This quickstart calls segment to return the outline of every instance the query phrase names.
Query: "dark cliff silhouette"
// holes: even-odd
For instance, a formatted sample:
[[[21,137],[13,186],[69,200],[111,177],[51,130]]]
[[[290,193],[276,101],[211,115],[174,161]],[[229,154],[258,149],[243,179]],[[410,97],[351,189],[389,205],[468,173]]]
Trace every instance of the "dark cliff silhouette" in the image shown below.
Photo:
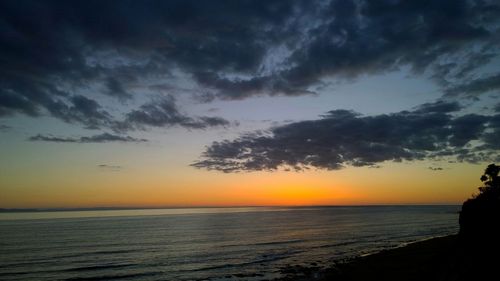
[[[489,164],[484,173],[480,178],[484,185],[479,188],[479,193],[472,198],[465,201],[462,206],[459,219],[460,229],[459,235],[460,241],[456,269],[458,278],[455,280],[498,280],[499,276],[498,267],[498,255],[500,251],[500,177],[499,179],[500,166],[493,164]]]
[[[486,169],[480,179],[484,182],[484,186],[479,188],[479,194],[470,199],[466,200],[463,204],[459,219],[460,227],[460,234],[465,242],[482,243],[496,243],[500,238],[500,176],[499,178],[500,166],[491,163]]]

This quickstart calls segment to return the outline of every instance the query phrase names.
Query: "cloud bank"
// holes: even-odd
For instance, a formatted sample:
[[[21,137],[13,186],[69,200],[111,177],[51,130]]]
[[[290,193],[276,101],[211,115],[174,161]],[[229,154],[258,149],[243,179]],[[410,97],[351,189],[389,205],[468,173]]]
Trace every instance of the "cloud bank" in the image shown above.
[[[430,159],[436,160],[443,159],[472,162],[500,160],[500,141],[500,114],[490,116],[473,114],[458,116],[454,114],[461,109],[459,103],[439,101],[434,103],[423,104],[413,110],[372,116],[363,116],[353,111],[341,110],[333,110],[316,120],[302,121],[274,127],[266,131],[246,134],[236,139],[216,142],[207,147],[200,160],[192,165],[197,168],[227,172],[252,171],[272,171],[280,168],[298,170],[313,168],[335,170],[350,166],[375,166],[386,161],[397,162]]]

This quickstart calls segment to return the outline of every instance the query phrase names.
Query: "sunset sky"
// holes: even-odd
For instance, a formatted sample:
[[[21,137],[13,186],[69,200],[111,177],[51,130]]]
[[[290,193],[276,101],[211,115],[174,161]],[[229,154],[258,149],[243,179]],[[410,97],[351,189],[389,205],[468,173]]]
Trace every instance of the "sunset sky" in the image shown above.
[[[459,204],[477,190],[479,178],[487,164],[500,161],[500,5],[498,1],[422,0],[352,1],[348,0],[314,1],[220,1],[0,1],[0,208],[33,208],[125,206],[129,207],[390,204]]]

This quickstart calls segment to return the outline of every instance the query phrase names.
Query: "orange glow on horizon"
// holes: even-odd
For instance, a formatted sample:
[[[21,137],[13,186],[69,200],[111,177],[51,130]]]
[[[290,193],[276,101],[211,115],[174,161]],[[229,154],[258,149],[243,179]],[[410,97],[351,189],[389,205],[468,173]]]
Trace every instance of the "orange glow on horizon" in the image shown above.
[[[80,170],[64,170],[65,177],[58,177],[59,173],[46,173],[28,178],[16,177],[4,182],[5,186],[0,201],[0,208],[57,208],[94,207],[201,207],[260,206],[353,205],[408,204],[459,204],[476,192],[477,186],[477,178],[469,176],[482,173],[482,166],[459,166],[442,173],[430,171],[424,167],[419,169],[412,166],[394,164],[380,169],[352,168],[336,171],[276,172],[264,172],[229,174],[185,169],[165,174],[153,169],[131,170],[126,173],[95,173],[93,177],[82,179]],[[38,181],[43,176],[44,182]]]

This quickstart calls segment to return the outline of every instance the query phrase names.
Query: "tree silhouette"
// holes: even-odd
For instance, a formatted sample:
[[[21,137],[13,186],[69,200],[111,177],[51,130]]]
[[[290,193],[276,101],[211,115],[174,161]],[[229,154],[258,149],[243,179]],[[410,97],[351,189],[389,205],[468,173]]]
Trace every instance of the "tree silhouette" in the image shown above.
[[[498,175],[500,172],[500,166],[498,166],[494,164],[489,164],[491,165],[488,165],[480,179],[484,182],[485,186],[479,188],[479,189],[481,193],[490,192],[498,192],[498,189],[500,189],[500,178]]]

